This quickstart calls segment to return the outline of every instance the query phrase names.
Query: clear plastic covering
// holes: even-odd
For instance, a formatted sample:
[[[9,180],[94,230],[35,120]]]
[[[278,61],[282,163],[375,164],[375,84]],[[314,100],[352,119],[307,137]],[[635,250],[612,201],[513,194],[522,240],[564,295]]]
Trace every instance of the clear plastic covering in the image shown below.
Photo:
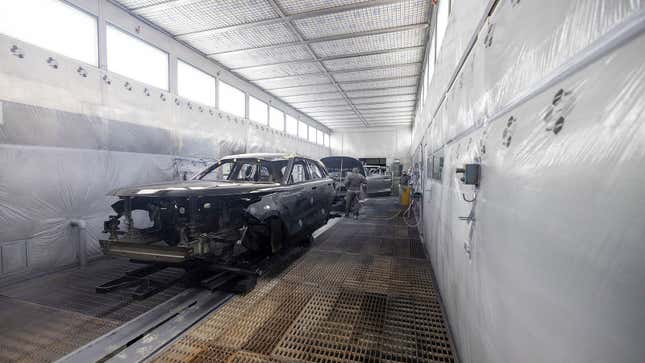
[[[296,138],[260,125],[131,80],[87,66],[4,36],[0,36],[0,111],[0,250],[0,281],[32,271],[48,270],[58,266],[74,264],[78,261],[78,230],[73,224],[84,226],[88,253],[92,256],[99,255],[98,239],[102,237],[103,221],[112,212],[110,206],[115,198],[105,196],[109,191],[123,186],[187,178],[221,156],[249,152],[295,152],[316,158],[328,155],[329,149]],[[51,56],[56,58],[56,69],[45,62]]]
[[[425,113],[417,116],[412,147],[423,178],[421,227],[462,362],[641,362],[645,354],[645,315],[641,306],[645,298],[644,229],[641,219],[645,211],[645,176],[640,165],[645,164],[645,55],[644,14],[641,1],[588,0],[550,1],[502,1],[486,20],[469,55],[444,100],[440,102],[458,60],[451,49],[467,43],[470,36],[465,30],[477,23],[482,14],[469,17],[460,13],[466,5],[456,1],[426,103]],[[480,186],[466,185],[456,170],[472,163],[481,165]]]

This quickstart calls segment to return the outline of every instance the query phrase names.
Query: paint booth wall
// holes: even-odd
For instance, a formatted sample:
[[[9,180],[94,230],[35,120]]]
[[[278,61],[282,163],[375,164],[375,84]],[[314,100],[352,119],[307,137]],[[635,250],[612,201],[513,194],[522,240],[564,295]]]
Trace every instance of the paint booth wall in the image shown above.
[[[331,149],[332,155],[338,155],[349,156],[359,158],[387,158],[388,166],[394,159],[398,159],[406,165],[409,165],[409,151],[411,139],[411,128],[408,126],[384,128],[355,129],[339,130],[334,132],[331,137]]]
[[[189,176],[217,158],[228,154],[250,152],[295,152],[318,158],[328,155],[329,149],[287,135],[249,121],[231,116],[122,77],[55,55],[58,65],[56,70],[45,62],[52,53],[4,36],[0,38],[0,282],[32,273],[78,263],[78,243],[70,223],[74,220],[86,221],[89,257],[100,255],[98,240],[102,235],[102,222],[111,212],[110,205],[115,198],[105,196],[110,190],[128,185],[180,179],[185,175]],[[16,44],[25,55],[20,59],[9,51]]]
[[[454,47],[469,43],[471,24],[478,24],[486,12],[470,15],[469,1],[454,2],[449,24],[422,114],[417,115],[411,152],[421,178],[422,207],[419,211],[424,242],[431,259],[460,359],[464,362],[642,362],[645,356],[645,225],[642,221],[645,214],[645,52],[645,15],[642,2],[623,0],[523,1],[499,1],[491,16],[485,19],[472,48],[449,91],[445,92],[458,61]],[[463,183],[455,170],[467,163],[481,164],[481,181],[478,188]]]

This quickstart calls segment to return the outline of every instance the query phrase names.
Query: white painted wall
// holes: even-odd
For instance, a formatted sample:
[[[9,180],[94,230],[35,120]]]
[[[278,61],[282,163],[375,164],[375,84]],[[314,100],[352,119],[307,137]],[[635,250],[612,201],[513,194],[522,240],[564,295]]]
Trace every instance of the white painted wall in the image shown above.
[[[421,227],[461,361],[470,362],[642,362],[645,355],[645,229],[642,222],[645,211],[645,173],[640,166],[645,164],[645,13],[641,0],[499,1],[491,17],[478,1],[454,1],[449,25],[425,99],[416,118],[411,153],[423,178],[418,187],[423,194]],[[464,185],[455,170],[467,163],[481,164],[481,186]],[[456,67],[473,34],[477,36],[462,68]],[[441,176],[431,179],[431,168],[444,159]]]
[[[395,159],[399,159],[404,165],[409,165],[409,156],[408,151],[410,147],[411,135],[411,129],[408,125],[399,127],[381,128],[341,129],[333,133],[331,137],[331,149],[332,155],[337,155],[350,156],[358,158],[379,158],[386,157],[388,165]]]

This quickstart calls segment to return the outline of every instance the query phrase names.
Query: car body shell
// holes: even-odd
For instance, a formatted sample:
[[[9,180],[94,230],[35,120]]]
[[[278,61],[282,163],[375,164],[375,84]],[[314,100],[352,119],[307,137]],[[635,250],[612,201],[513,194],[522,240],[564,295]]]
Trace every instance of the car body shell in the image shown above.
[[[186,181],[158,183],[120,188],[109,193],[121,199],[112,206],[118,215],[112,217],[112,223],[118,225],[115,221],[122,218],[128,220],[129,212],[139,209],[147,211],[152,221],[154,215],[156,230],[161,230],[162,219],[166,229],[178,240],[169,244],[170,238],[159,238],[171,247],[184,245],[190,245],[201,238],[219,233],[223,230],[244,229],[244,233],[234,234],[234,238],[250,238],[245,228],[262,228],[267,226],[271,220],[279,220],[282,227],[281,233],[285,240],[305,237],[327,222],[331,205],[335,194],[333,180],[320,162],[303,156],[283,154],[242,154],[228,156]],[[220,164],[232,160],[287,163],[282,179],[271,182],[251,182],[215,181],[199,180],[201,175]],[[111,241],[125,240],[129,243],[145,242],[132,240],[132,232],[124,237],[106,220],[106,232],[111,231]],[[290,177],[296,165],[300,173],[304,168],[304,180],[295,183]],[[310,164],[315,164],[322,175],[320,177],[310,169]],[[253,243],[268,243],[266,240]],[[158,217],[163,212],[164,218]]]
[[[365,165],[364,169],[367,175],[366,178],[368,181],[368,186],[367,193],[371,195],[376,194],[390,194],[392,191],[392,175],[385,166],[371,165]]]
[[[336,202],[345,198],[346,190],[343,183],[348,172],[351,172],[353,168],[357,168],[360,174],[366,177],[367,181],[367,187],[366,191],[368,195],[383,194],[387,194],[391,193],[392,187],[392,180],[391,173],[387,172],[386,167],[376,166],[364,166],[358,159],[347,156],[331,156],[320,159],[325,166],[336,183]],[[378,173],[370,172],[378,168]]]

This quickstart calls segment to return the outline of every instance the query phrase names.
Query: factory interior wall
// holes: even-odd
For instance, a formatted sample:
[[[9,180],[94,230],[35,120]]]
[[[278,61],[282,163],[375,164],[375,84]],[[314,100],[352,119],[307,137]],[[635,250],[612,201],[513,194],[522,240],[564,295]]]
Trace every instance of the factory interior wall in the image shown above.
[[[349,129],[341,129],[333,133],[331,137],[331,151],[333,155],[338,155],[349,156],[359,158],[387,158],[387,164],[389,165],[395,160],[399,160],[406,168],[410,163],[409,151],[411,139],[411,130],[409,126],[401,126],[401,127]]]
[[[417,190],[423,194],[419,215],[423,239],[432,263],[460,358],[464,362],[641,362],[645,354],[645,282],[644,245],[645,177],[641,167],[645,164],[645,16],[641,0],[498,1],[491,14],[482,1],[454,1],[447,31],[425,99],[415,120],[410,152],[416,169]],[[467,163],[481,164],[480,186],[464,185],[455,170]]]
[[[294,152],[317,158],[329,155],[329,148],[314,144],[255,123],[182,98],[171,92],[156,89],[101,69],[89,66],[0,34],[0,187],[0,283],[20,279],[34,273],[41,273],[79,262],[79,230],[70,225],[77,220],[87,228],[82,231],[89,257],[101,255],[98,242],[102,235],[103,221],[113,212],[109,206],[116,199],[105,195],[111,190],[121,186],[179,179],[193,174],[215,159],[228,154],[251,152]],[[20,48],[23,58],[9,51],[15,44]],[[57,69],[47,65],[48,56],[56,59]]]

